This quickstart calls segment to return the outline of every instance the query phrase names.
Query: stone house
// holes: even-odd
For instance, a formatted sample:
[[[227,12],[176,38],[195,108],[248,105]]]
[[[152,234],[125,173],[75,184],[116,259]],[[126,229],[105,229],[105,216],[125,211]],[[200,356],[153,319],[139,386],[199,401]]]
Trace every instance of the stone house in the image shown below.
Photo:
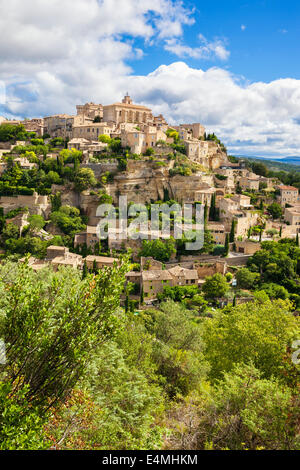
[[[299,200],[299,189],[292,186],[280,185],[281,186],[277,186],[277,188],[280,192],[280,196],[278,197],[278,201],[281,205],[281,206],[285,207],[286,204],[294,204],[298,202]]]
[[[250,240],[246,240],[242,241],[236,241],[235,244],[236,248],[236,252],[241,253],[247,255],[252,255],[261,249],[261,244],[258,242]]]
[[[224,245],[226,236],[225,226],[219,222],[208,222],[207,227],[207,228],[211,233],[213,237],[215,242],[218,244]]]
[[[57,114],[59,115],[48,116],[44,118],[44,134],[49,134],[52,138],[59,137],[66,139],[67,138],[72,138],[72,128],[74,121],[74,117],[66,114]]]
[[[99,239],[97,231],[97,226],[87,226],[85,231],[79,233],[75,235],[74,242],[74,247],[78,247],[77,246],[86,244],[88,248],[94,248],[99,241]]]
[[[181,140],[188,140],[194,138],[194,139],[198,139],[203,138],[205,133],[205,129],[204,126],[199,123],[194,123],[192,124],[181,124],[178,126],[173,126],[175,130],[179,131],[179,136]]]
[[[115,125],[112,123],[103,122],[99,123],[94,123],[86,123],[82,124],[74,125],[72,129],[72,139],[76,139],[81,138],[85,139],[89,141],[94,141],[98,140],[99,135],[106,135],[110,137],[112,132],[115,130]]]
[[[158,293],[163,292],[164,288],[168,285],[172,287],[177,286],[198,285],[198,275],[197,270],[193,269],[187,269],[180,266],[176,266],[168,270],[161,270],[157,269],[142,271],[142,284],[144,297],[145,301],[150,300],[154,300],[157,296]]]
[[[295,206],[293,207],[287,208],[285,209],[284,218],[287,223],[291,226],[296,226],[297,228],[296,232],[300,232],[300,206]]]
[[[103,108],[102,104],[96,104],[92,102],[82,105],[77,105],[76,107],[77,111],[77,115],[82,115],[92,120],[99,116],[101,120],[103,117]]]
[[[99,269],[107,267],[113,267],[114,263],[119,263],[119,260],[116,258],[100,256],[88,255],[85,259],[88,269],[92,269],[95,261],[97,269]]]
[[[172,286],[173,276],[166,270],[151,270],[147,271],[142,271],[142,284],[144,299],[149,300],[155,299],[158,293],[162,292],[167,285]]]
[[[260,181],[259,176],[255,175],[256,176],[241,177],[239,180],[240,187],[244,190],[250,190],[259,191],[259,183]]]

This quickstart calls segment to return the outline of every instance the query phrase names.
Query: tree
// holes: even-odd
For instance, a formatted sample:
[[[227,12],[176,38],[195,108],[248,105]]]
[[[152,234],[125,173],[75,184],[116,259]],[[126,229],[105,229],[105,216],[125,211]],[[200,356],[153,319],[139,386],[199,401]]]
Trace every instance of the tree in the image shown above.
[[[17,140],[22,141],[22,140],[26,140],[28,135],[26,131],[24,126],[22,124],[18,125],[15,125],[7,123],[2,123],[0,126],[0,142],[6,142],[11,141],[16,142]]]
[[[223,373],[232,371],[235,364],[242,363],[249,364],[253,362],[254,366],[260,370],[265,378],[277,377],[281,380],[289,381],[289,374],[285,374],[284,369],[291,364],[291,360],[285,361],[285,357],[294,340],[300,337],[300,330],[299,321],[291,312],[291,305],[289,301],[278,300],[272,301],[259,299],[250,304],[241,304],[234,307],[230,306],[226,308],[211,319],[205,319],[203,325],[203,339],[206,345],[205,356],[209,362],[211,367],[209,374],[212,380],[219,379]]]
[[[148,147],[146,151],[145,152],[145,156],[152,156],[154,153],[154,149],[152,147]]]
[[[82,282],[79,272],[64,267],[57,272],[47,268],[43,272],[35,273],[25,264],[6,263],[0,266],[0,287],[1,291],[0,304],[1,311],[5,310],[5,316],[0,316],[0,336],[4,339],[6,347],[6,364],[0,366],[1,377],[7,385],[2,401],[13,400],[16,406],[21,403],[25,411],[36,412],[41,419],[47,419],[49,410],[67,396],[83,375],[94,353],[96,346],[108,340],[116,329],[117,320],[113,313],[119,304],[119,298],[122,291],[128,265],[126,261],[122,266],[104,269],[99,276],[88,275]],[[11,436],[8,417],[0,420],[0,436],[8,442]],[[36,422],[32,421],[32,433],[35,433]],[[14,438],[10,448],[18,448]]]
[[[96,259],[94,259],[93,264],[93,273],[96,274],[98,273],[98,269]]]
[[[30,228],[34,230],[38,230],[38,231],[44,228],[45,224],[46,223],[44,219],[41,215],[33,214],[28,217],[29,225],[30,223]]]
[[[230,234],[226,233],[225,243],[224,250],[224,257],[227,257],[228,256],[230,247],[229,242],[229,235]]]
[[[75,189],[80,192],[81,192],[97,185],[97,181],[93,170],[89,168],[83,168],[79,169],[75,177]]]
[[[58,211],[60,208],[62,203],[61,202],[61,194],[60,192],[56,192],[56,193],[51,195],[50,197],[51,201],[51,206],[52,212]]]
[[[246,289],[254,289],[257,284],[259,281],[260,277],[258,273],[252,272],[248,269],[246,268],[242,268],[237,271],[236,275],[237,285],[239,288]]]
[[[273,219],[277,219],[281,218],[281,217],[283,213],[282,209],[279,203],[274,202],[270,205],[269,205],[267,209],[268,211],[271,215]]]
[[[184,449],[239,450],[265,450],[269,449],[278,450],[299,449],[299,425],[297,425],[297,416],[299,412],[299,400],[288,387],[284,386],[279,380],[273,378],[265,379],[257,368],[250,364],[248,365],[238,365],[230,372],[226,372],[221,380],[205,394],[195,395],[191,401],[192,408],[187,406],[181,410],[180,416],[188,415],[189,425],[184,426],[184,422],[177,425],[181,433],[181,442],[193,443],[192,447],[184,445]],[[182,448],[175,444],[172,448]],[[177,430],[178,440],[179,445],[179,434]]]
[[[216,193],[213,193],[212,195],[210,208],[209,211],[209,219],[213,221],[216,221],[217,219],[216,199]]]
[[[157,260],[163,262],[169,260],[172,254],[176,253],[176,247],[175,241],[171,236],[170,239],[164,240],[164,241],[159,239],[155,240],[143,240],[142,248],[139,254],[141,256],[148,257],[152,257]]]
[[[86,227],[81,216],[80,217],[80,212],[78,208],[69,206],[61,206],[58,211],[52,212],[50,218],[51,222],[57,226],[67,235],[73,235],[77,232],[83,231]]]
[[[105,143],[109,144],[111,141],[111,140],[110,136],[104,134],[100,134],[98,138],[99,142]]]
[[[206,299],[213,300],[224,297],[224,295],[228,292],[229,288],[229,287],[224,276],[223,277],[220,273],[216,273],[216,274],[206,277],[205,281],[202,287],[202,290]]]
[[[56,184],[61,184],[62,182],[62,181],[58,173],[54,171],[50,171],[46,176],[46,180],[49,185]]]
[[[267,284],[262,284],[259,289],[260,290],[265,291],[269,298],[274,299],[281,299],[286,300],[289,296],[288,290],[283,287],[283,286],[273,283],[265,283]]]
[[[161,383],[170,397],[175,397],[177,393],[185,395],[195,388],[204,377],[207,369],[207,364],[202,352],[203,348],[203,344],[200,332],[200,326],[193,323],[193,313],[181,305],[170,300],[160,305],[159,310],[151,310],[145,312],[148,317],[146,324],[150,334],[156,338],[153,345],[152,357],[158,368],[157,372]]]
[[[234,243],[235,239],[235,232],[236,222],[233,218],[231,225],[231,229],[229,239],[230,243]]]
[[[88,270],[86,260],[84,260],[84,263],[82,273],[82,279],[85,279],[88,275]]]

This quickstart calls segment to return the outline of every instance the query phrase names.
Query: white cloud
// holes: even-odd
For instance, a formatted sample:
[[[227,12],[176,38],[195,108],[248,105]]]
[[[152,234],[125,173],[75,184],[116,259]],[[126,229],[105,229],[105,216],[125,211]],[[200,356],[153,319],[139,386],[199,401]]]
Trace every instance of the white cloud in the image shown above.
[[[131,90],[135,90],[135,97],[140,101],[153,106],[156,113],[162,112],[172,122],[203,122],[209,131],[215,131],[233,153],[237,154],[280,155],[300,155],[300,80],[288,79],[277,80],[269,83],[261,82],[250,84],[234,76],[224,69],[212,68],[206,71],[189,67],[183,62],[177,62],[168,66],[163,65],[149,75],[131,78]]]
[[[241,30],[244,31],[245,31],[247,27],[245,26],[247,25],[242,24],[241,26]]]
[[[208,41],[201,33],[198,37],[202,46],[196,47],[191,47],[183,44],[178,38],[174,38],[168,39],[166,41],[165,49],[181,58],[189,57],[197,59],[204,59],[208,60],[212,59],[217,58],[221,60],[228,60],[230,53],[226,48],[224,42],[218,39],[212,41]]]
[[[229,53],[221,40],[208,41],[200,35],[200,45],[196,50],[185,45],[182,38],[184,25],[192,24],[193,18],[179,0],[52,0],[48,2],[42,0],[0,0],[0,78],[6,85],[7,104],[0,107],[0,114],[20,116],[38,116],[61,112],[74,113],[76,104],[93,101],[105,104],[120,100],[127,89],[136,102],[147,104],[153,108],[155,113],[163,113],[172,122],[203,122],[209,131],[215,131],[228,146],[231,151],[236,153],[300,155],[300,81],[291,79],[277,80],[270,83],[247,83],[223,69],[214,67],[206,71],[190,67],[182,61],[161,66],[146,76],[135,76],[126,61],[130,58],[142,59],[143,53],[141,46],[137,47],[134,38],[139,37],[150,43],[154,41],[169,49],[173,48],[180,57],[214,58],[227,59]]]

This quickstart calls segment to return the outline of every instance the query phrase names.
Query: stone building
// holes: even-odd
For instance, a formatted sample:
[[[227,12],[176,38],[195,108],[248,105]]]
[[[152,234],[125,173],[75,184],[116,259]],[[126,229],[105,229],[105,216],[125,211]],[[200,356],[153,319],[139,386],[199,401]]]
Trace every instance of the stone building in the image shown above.
[[[199,123],[195,123],[191,124],[181,124],[178,126],[173,126],[174,129],[178,131],[180,139],[183,140],[199,139],[203,138],[205,133],[205,129],[204,126]]]
[[[103,122],[114,122],[117,126],[121,123],[129,123],[144,124],[153,123],[154,118],[151,109],[145,106],[133,104],[133,102],[129,95],[127,94],[122,101],[122,103],[116,103],[109,105],[103,106]]]
[[[250,240],[245,240],[243,241],[236,241],[235,244],[236,248],[236,252],[247,255],[252,255],[261,249],[261,244],[258,242]]]
[[[157,296],[157,294],[163,292],[164,288],[169,285],[170,287],[179,286],[198,285],[198,275],[197,270],[193,269],[187,269],[180,266],[176,266],[167,270],[154,269],[150,270],[142,271],[142,284],[144,299],[147,303],[147,300],[154,300]]]
[[[58,115],[48,116],[44,118],[44,134],[49,134],[53,138],[60,137],[65,139],[72,138],[72,129],[74,121],[74,117],[70,115],[64,114],[56,114]]]
[[[215,242],[218,244],[224,245],[226,236],[225,226],[219,222],[208,222],[207,227],[207,228],[211,233]]]
[[[85,259],[88,269],[93,269],[94,265],[95,262],[97,269],[99,269],[107,267],[113,267],[114,263],[119,263],[119,260],[116,258],[100,256],[88,255]]]
[[[290,207],[285,209],[284,218],[287,223],[292,226],[297,226],[297,232],[300,232],[300,204],[299,206],[295,205],[296,206]]]
[[[96,104],[92,102],[81,105],[77,105],[76,107],[77,111],[77,115],[83,115],[92,120],[93,120],[97,117],[99,117],[102,121],[103,115],[103,108],[102,104]]]
[[[254,175],[252,176],[241,177],[239,180],[240,187],[244,190],[251,190],[258,191],[259,189],[260,177],[257,175],[252,174]]]
[[[292,186],[281,185],[276,188],[280,190],[280,195],[278,198],[279,203],[284,207],[288,204],[294,204],[298,202],[299,200],[299,189]]]
[[[115,130],[115,125],[112,123],[103,122],[99,123],[94,123],[91,122],[87,123],[73,125],[72,132],[72,138],[74,139],[81,138],[85,139],[89,141],[96,141],[100,135],[106,135],[110,137],[112,132]]]
[[[99,240],[97,232],[97,226],[87,226],[85,231],[79,233],[75,235],[74,242],[74,247],[75,247],[86,244],[88,248],[94,248],[98,243],[99,245]]]
[[[154,148],[159,140],[166,140],[166,134],[162,130],[158,130],[152,126],[145,126],[144,131],[140,131],[136,129],[131,131],[121,130],[121,141],[123,147],[130,147],[131,152],[135,154],[141,154],[145,152],[149,148]]]
[[[187,157],[192,161],[199,164],[208,169],[213,170],[217,169],[223,164],[228,163],[227,155],[221,149],[219,145],[214,142],[210,141],[205,141],[194,139],[183,140],[184,142]]]

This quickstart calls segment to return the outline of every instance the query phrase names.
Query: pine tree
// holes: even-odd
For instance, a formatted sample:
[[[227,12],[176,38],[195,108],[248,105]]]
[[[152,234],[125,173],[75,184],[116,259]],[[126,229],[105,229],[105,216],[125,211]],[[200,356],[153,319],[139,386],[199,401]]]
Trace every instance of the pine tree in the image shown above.
[[[299,234],[297,231],[296,240],[296,245],[298,248],[299,244]]]

